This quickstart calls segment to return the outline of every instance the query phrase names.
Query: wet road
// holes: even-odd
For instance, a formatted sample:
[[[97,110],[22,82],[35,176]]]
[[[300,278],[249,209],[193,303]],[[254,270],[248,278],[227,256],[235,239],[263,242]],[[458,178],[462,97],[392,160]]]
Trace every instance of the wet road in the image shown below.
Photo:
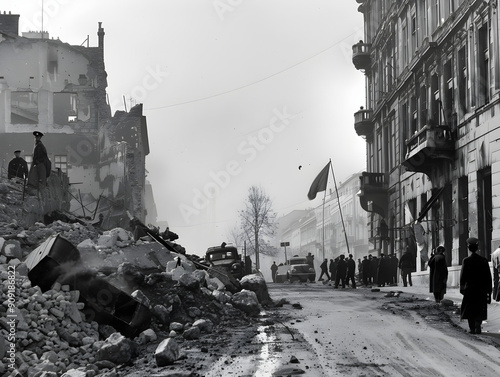
[[[321,376],[401,376],[422,377],[434,376],[487,377],[500,375],[500,352],[498,343],[486,335],[476,336],[468,334],[455,321],[457,316],[452,307],[448,310],[405,293],[397,297],[386,297],[386,292],[373,292],[368,288],[337,290],[328,285],[312,284],[269,284],[269,290],[274,301],[284,297],[290,304],[280,309],[273,309],[263,314],[263,324],[254,334],[243,331],[233,337],[240,339],[239,345],[232,353],[230,344],[228,354],[221,357],[205,372],[204,376],[255,376],[259,377],[304,375],[312,377]],[[280,320],[282,315],[291,315],[287,320]],[[300,303],[300,308],[293,308],[293,303]],[[267,316],[271,325],[265,325]]]

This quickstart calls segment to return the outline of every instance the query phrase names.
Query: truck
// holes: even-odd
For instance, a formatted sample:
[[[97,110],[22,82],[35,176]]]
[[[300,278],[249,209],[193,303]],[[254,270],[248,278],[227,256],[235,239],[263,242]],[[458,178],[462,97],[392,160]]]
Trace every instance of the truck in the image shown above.
[[[223,244],[224,245],[219,246],[209,247],[206,252],[205,259],[205,263],[210,267],[215,268],[219,268],[223,269],[232,275],[234,278],[239,279],[246,275],[245,264],[242,260],[240,255],[236,247]]]

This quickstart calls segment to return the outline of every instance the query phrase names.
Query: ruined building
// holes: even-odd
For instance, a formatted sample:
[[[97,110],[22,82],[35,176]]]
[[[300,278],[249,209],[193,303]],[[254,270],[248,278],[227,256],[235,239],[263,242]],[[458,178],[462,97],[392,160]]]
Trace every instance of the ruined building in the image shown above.
[[[146,218],[145,201],[146,183],[145,159],[149,152],[146,118],[142,113],[142,105],[137,105],[128,112],[117,112],[113,117],[106,93],[107,79],[104,62],[104,30],[99,22],[97,47],[69,45],[57,39],[49,39],[48,32],[30,32],[19,35],[19,15],[4,13],[0,17],[0,142],[1,174],[5,177],[8,162],[12,159],[14,150],[21,150],[24,158],[30,163],[34,144],[33,131],[39,131],[44,134],[43,141],[52,163],[52,170],[68,176],[72,201],[70,209],[73,214],[97,219],[102,213],[103,226],[110,227],[128,224],[127,210],[142,221]]]
[[[462,260],[467,256],[466,240],[470,235],[480,239],[480,254],[487,258],[500,242],[500,197],[492,194],[499,192],[500,172],[500,76],[499,11],[497,0],[364,0],[356,0],[364,19],[364,39],[353,46],[353,65],[366,76],[366,104],[354,114],[355,132],[366,140],[367,170],[361,174],[360,200],[363,207],[369,214],[370,241],[381,252],[399,254],[408,248],[416,255],[417,275],[426,278],[426,265],[432,249],[444,244],[450,273],[448,283],[456,286]]]

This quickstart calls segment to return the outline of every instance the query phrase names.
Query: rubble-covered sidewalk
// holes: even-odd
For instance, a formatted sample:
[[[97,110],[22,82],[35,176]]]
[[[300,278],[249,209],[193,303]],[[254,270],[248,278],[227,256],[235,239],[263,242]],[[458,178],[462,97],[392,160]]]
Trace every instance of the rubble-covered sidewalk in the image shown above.
[[[22,228],[14,218],[11,222],[0,222],[0,275],[2,279],[0,309],[1,314],[0,326],[0,374],[10,376],[46,377],[51,376],[120,376],[147,371],[160,373],[174,371],[179,375],[197,375],[200,354],[209,357],[215,356],[220,345],[238,328],[245,328],[253,335],[251,328],[261,324],[262,319],[258,316],[264,306],[272,305],[264,279],[259,275],[248,275],[241,280],[241,290],[234,293],[229,292],[222,281],[205,270],[197,269],[188,256],[169,251],[151,239],[134,240],[131,232],[121,228],[104,231],[91,225],[55,221],[47,225],[40,222]],[[44,292],[30,281],[26,258],[41,244],[54,235],[58,235],[73,244],[78,251],[88,281],[100,279],[148,309],[152,316],[147,328],[133,336],[126,337],[110,325],[93,321],[79,291],[73,289],[73,285],[60,279]],[[100,299],[106,300],[105,294],[99,292]]]

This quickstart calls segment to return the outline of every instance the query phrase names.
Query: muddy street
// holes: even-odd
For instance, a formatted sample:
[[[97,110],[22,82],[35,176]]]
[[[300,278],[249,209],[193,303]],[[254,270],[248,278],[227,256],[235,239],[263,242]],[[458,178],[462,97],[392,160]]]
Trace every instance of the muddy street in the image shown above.
[[[381,292],[372,292],[369,288],[337,290],[328,285],[270,284],[270,292],[274,300],[282,298],[289,302],[281,308],[273,309],[263,314],[272,325],[259,327],[252,339],[247,339],[245,346],[237,355],[229,353],[210,366],[202,375],[209,376],[287,376],[291,375],[326,376],[496,376],[500,367],[500,348],[497,339],[490,336],[474,336],[468,333],[460,326],[456,306],[437,306],[425,297],[404,292],[399,295],[391,295],[387,287]]]

